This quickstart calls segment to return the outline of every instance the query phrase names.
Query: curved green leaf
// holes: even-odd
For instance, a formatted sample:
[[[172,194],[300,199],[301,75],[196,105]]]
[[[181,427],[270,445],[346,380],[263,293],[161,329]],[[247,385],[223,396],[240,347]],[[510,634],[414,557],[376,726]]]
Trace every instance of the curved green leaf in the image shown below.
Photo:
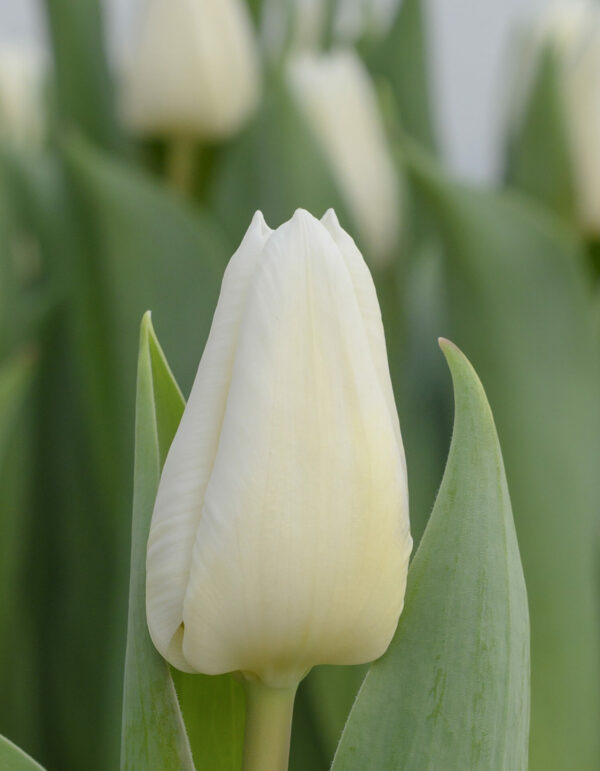
[[[413,148],[407,155],[414,181],[423,191],[443,239],[452,333],[483,376],[502,440],[529,598],[532,634],[532,697],[530,771],[586,771],[600,767],[600,637],[597,559],[598,505],[600,498],[600,382],[597,345],[592,322],[592,301],[584,255],[573,233],[524,196],[478,191],[453,183]]]
[[[184,401],[152,329],[150,317],[147,313],[142,323],[139,355],[136,418],[136,442],[129,610],[124,688],[121,769],[126,771],[178,769],[191,771],[194,767],[190,749],[168,664],[156,650],[150,638],[146,623],[145,578],[146,548],[155,496],[158,488],[161,467],[183,411]]]
[[[98,0],[45,0],[49,31],[52,45],[57,85],[57,100],[61,121],[70,129],[75,127],[84,132],[86,136],[95,142],[106,147],[115,147],[118,138],[112,86],[107,59],[104,51],[102,3]]]
[[[526,771],[529,712],[529,636],[527,600],[503,463],[493,418],[480,381],[466,358],[453,344],[443,340],[442,348],[451,370],[455,392],[455,423],[449,458],[437,501],[419,548],[410,568],[405,607],[394,640],[385,655],[372,665],[353,707],[333,764],[333,771],[359,771],[367,768],[404,771],[424,771],[428,769],[468,769],[474,771]]]
[[[0,735],[0,771],[43,771],[42,767],[19,748],[4,737]]]
[[[208,213],[190,206],[150,176],[127,164],[116,162],[80,139],[73,138],[67,146],[67,157],[87,227],[84,246],[87,260],[94,264],[90,272],[96,291],[104,305],[99,323],[103,324],[104,337],[98,343],[106,346],[110,340],[114,341],[118,367],[123,377],[124,394],[132,393],[134,381],[131,362],[135,351],[139,319],[148,307],[152,309],[164,345],[170,352],[171,365],[179,381],[186,390],[191,384],[197,363],[207,336],[219,292],[222,275],[231,252],[220,229]],[[197,354],[190,356],[190,343]],[[182,335],[181,330],[190,330],[190,335]]]
[[[519,123],[508,142],[506,175],[508,183],[533,196],[569,221],[574,221],[576,209],[576,197],[573,166],[566,122],[567,115],[560,82],[560,64],[557,53],[553,47],[546,47],[540,54],[530,94]],[[522,71],[517,75],[522,78]]]
[[[393,24],[384,40],[377,41],[372,51],[367,54],[368,64],[374,74],[385,77],[390,83],[398,105],[401,121],[409,135],[427,147],[434,148],[436,141],[431,107],[428,65],[428,52],[425,13],[422,0],[403,0]]]
[[[34,357],[30,351],[25,351],[0,364],[0,641],[0,730],[38,755],[40,749],[36,734],[38,725],[37,700],[39,682],[34,650],[36,635],[32,628],[32,615],[37,611],[28,583],[32,570],[30,559],[31,515],[32,423],[31,392]]]

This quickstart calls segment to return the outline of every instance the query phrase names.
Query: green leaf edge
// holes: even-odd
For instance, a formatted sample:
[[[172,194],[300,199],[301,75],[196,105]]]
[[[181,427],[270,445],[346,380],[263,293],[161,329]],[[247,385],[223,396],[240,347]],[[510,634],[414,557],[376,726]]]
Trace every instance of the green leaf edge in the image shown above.
[[[147,629],[145,601],[145,553],[154,500],[157,490],[161,466],[184,408],[184,401],[152,327],[150,312],[146,312],[141,322],[138,374],[136,416],[136,437],[131,562],[130,595],[123,707],[121,766],[122,771],[139,771],[141,766],[147,771],[171,768],[193,771],[194,767],[189,743],[168,664],[155,649]],[[147,705],[150,719],[142,723],[137,719],[136,710]],[[166,407],[167,400],[155,398],[160,390],[170,394],[170,407]],[[153,445],[144,452],[144,438],[149,430]],[[145,490],[143,482],[149,467],[152,477]],[[152,688],[153,692],[144,694],[143,687]],[[138,663],[141,656],[145,659],[141,668]]]
[[[43,767],[33,759],[20,748],[5,737],[0,735],[0,771],[44,771]]]

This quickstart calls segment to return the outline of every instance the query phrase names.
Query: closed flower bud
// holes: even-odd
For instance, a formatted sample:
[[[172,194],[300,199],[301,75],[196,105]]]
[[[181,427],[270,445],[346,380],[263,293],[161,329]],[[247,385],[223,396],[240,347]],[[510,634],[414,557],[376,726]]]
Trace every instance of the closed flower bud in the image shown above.
[[[591,0],[564,0],[554,5],[542,18],[534,34],[534,47],[537,52],[550,45],[558,59],[560,87],[565,115],[573,170],[579,222],[584,231],[600,237],[600,7]]]
[[[147,553],[147,618],[154,645],[171,664],[185,671],[212,674],[239,671],[273,688],[293,687],[316,664],[355,664],[379,658],[391,641],[402,607],[411,545],[404,452],[390,380],[381,317],[372,279],[359,251],[331,211],[320,221],[299,210],[289,222],[272,232],[258,213],[227,269],[210,334],[183,417],[165,463],[154,508]]]
[[[368,257],[375,263],[384,264],[392,257],[399,238],[402,202],[400,186],[394,162],[388,144],[373,85],[363,63],[354,51],[339,49],[329,54],[317,55],[306,53],[292,58],[289,63],[289,81],[294,95],[321,145],[361,236]]]
[[[259,57],[248,12],[243,0],[148,0],[146,11],[134,48],[125,67],[122,101],[124,120],[133,131],[152,136],[179,136],[208,139],[226,137],[241,127],[256,105],[260,87]]]
[[[22,42],[5,43],[0,46],[0,138],[22,149],[39,149],[43,142],[46,133],[47,119],[44,92],[47,65],[42,51],[36,46]]]

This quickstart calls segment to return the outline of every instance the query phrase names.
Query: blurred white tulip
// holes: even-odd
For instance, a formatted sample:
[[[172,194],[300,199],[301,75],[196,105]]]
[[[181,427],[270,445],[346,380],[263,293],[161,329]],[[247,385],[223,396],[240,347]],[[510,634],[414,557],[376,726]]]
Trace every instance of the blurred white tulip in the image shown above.
[[[379,658],[390,644],[403,605],[410,546],[405,457],[389,374],[382,321],[373,283],[360,252],[330,210],[320,222],[301,209],[289,221],[273,232],[258,213],[227,269],[209,337],[187,405],[163,470],[153,515],[147,553],[147,614],[150,634],[158,650],[172,665],[185,671],[213,674],[238,671],[273,688],[294,688],[311,667],[318,664],[355,664]]]
[[[368,256],[375,264],[385,264],[392,256],[400,234],[402,199],[400,183],[387,140],[374,87],[366,68],[356,53],[350,49],[337,49],[329,53],[318,55],[305,52],[292,57],[288,63],[289,83],[298,103],[329,161],[341,192],[357,225]]]
[[[600,235],[600,6],[591,0],[564,0],[553,5],[539,20],[533,34],[533,47],[539,56],[546,46],[551,46],[557,55],[560,66],[561,89],[570,144],[580,223],[584,230],[596,236]]]
[[[250,116],[258,101],[260,89],[260,67],[259,54],[247,8],[243,0],[148,0],[145,16],[124,67],[122,106],[124,121],[135,133],[158,136],[215,139],[224,138],[236,132]]]
[[[47,117],[45,99],[45,90],[47,70],[47,62],[43,51],[37,46],[21,41],[3,42],[0,46],[0,138],[21,149],[40,149],[47,130]]]

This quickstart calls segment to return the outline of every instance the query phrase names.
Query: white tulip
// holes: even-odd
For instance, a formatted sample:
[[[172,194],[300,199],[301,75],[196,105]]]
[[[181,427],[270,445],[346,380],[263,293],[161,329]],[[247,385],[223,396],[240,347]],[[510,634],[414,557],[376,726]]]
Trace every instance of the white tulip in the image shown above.
[[[288,66],[289,83],[297,101],[330,163],[332,171],[365,244],[367,255],[376,263],[385,264],[391,257],[399,239],[402,204],[401,190],[397,173],[387,140],[374,87],[364,65],[356,53],[349,49],[338,49],[329,54],[317,55],[305,53],[292,57]]]
[[[260,89],[260,69],[259,56],[247,8],[242,0],[148,0],[145,16],[133,49],[125,66],[122,100],[122,109],[125,122],[133,131],[148,135],[211,138],[227,137],[240,128],[256,106]]]
[[[379,658],[389,645],[403,605],[408,561],[412,544],[409,529],[405,457],[389,374],[381,317],[372,279],[357,247],[330,211],[320,222],[301,209],[289,221],[273,232],[258,213],[227,269],[210,333],[187,406],[163,469],[152,519],[147,555],[147,614],[150,633],[157,649],[174,666],[185,671],[215,674],[238,671],[276,689],[294,687],[314,664],[355,664]]]
[[[544,46],[551,45],[558,56],[560,67],[561,88],[571,152],[580,224],[588,232],[600,236],[600,7],[590,0],[572,0],[555,4],[541,19],[534,36],[534,47],[539,52]]]
[[[23,149],[35,149],[41,147],[46,132],[47,120],[44,99],[44,89],[47,70],[47,63],[45,57],[39,47],[21,41],[13,43],[4,42],[0,47],[0,137]]]

